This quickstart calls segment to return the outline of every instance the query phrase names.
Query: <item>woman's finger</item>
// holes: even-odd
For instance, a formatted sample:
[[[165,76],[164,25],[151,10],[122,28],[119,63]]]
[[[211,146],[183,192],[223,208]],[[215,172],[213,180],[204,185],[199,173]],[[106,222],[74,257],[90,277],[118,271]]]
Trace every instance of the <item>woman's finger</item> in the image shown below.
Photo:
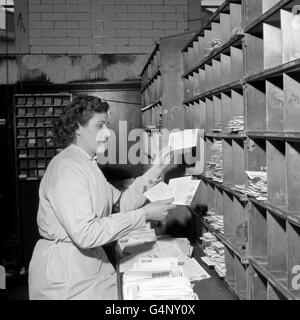
[[[162,204],[172,204],[170,203],[174,202],[175,199],[173,198],[168,199],[159,201],[157,202],[160,202]]]
[[[176,208],[176,205],[172,204],[171,204],[169,205],[168,206],[168,210],[171,210]]]

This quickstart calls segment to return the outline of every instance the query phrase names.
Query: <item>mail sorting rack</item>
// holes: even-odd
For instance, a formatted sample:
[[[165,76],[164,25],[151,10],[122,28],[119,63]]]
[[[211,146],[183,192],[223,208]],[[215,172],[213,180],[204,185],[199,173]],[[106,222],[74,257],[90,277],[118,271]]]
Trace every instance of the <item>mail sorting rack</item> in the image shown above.
[[[161,56],[160,47],[158,42],[155,47],[143,69],[141,74],[142,90],[142,116],[143,124],[157,128],[160,128],[162,124],[162,111],[161,98],[162,94],[161,73]]]
[[[64,107],[68,105],[71,99],[71,95],[63,93],[61,94],[19,94],[15,95],[15,135],[16,155],[17,159],[16,162],[17,178],[21,180],[37,180],[42,178],[49,162],[56,155],[59,150],[55,144],[53,135],[54,126],[54,122],[61,114]]]
[[[153,51],[150,55],[144,66],[141,73],[142,83],[142,110],[141,108],[142,116],[143,126],[147,131],[151,139],[149,145],[158,137],[154,133],[160,133],[159,142],[163,145],[168,144],[168,133],[174,129],[181,130],[185,130],[185,125],[184,112],[182,112],[183,90],[183,84],[181,80],[183,69],[181,54],[181,50],[185,43],[189,40],[193,33],[184,33],[182,34],[160,38],[157,42]],[[177,206],[169,217],[166,224],[159,229],[160,234],[166,233],[172,236],[178,236],[178,234],[183,237],[187,237],[185,225],[187,218],[187,209],[181,206]],[[169,178],[174,178],[174,175],[180,177],[182,172],[178,165],[171,166],[171,169],[165,175],[164,179],[167,182]],[[149,158],[147,163],[144,167],[145,172],[150,165]],[[181,228],[173,228],[174,224]]]
[[[251,251],[249,255],[256,270],[263,277],[261,282],[256,284],[253,289],[256,295],[261,291],[268,299],[299,299],[299,289],[296,283],[296,269],[300,262],[298,253],[300,244],[299,233],[299,215],[300,209],[298,197],[299,188],[298,175],[300,141],[299,136],[299,88],[300,76],[299,72],[300,52],[299,48],[298,11],[299,1],[266,1],[261,8],[264,14],[260,16],[257,11],[259,7],[249,9],[246,16],[247,20],[245,26],[247,46],[245,48],[246,61],[245,66],[245,86],[247,105],[247,136],[261,145],[265,143],[266,153],[266,164],[268,175],[268,198],[266,202],[252,201],[251,217],[249,227],[250,239],[249,243]],[[266,287],[263,279],[269,279]]]
[[[207,230],[202,217],[211,207],[209,193],[215,194],[212,189],[223,189],[224,234],[218,237],[225,245],[227,274],[225,279],[239,297],[250,299],[300,299],[300,289],[297,283],[297,271],[300,264],[299,250],[300,246],[299,229],[300,225],[299,180],[300,147],[299,122],[299,103],[300,63],[298,9],[300,1],[260,1],[244,0],[242,1],[225,1],[206,24],[187,43],[182,51],[185,69],[182,80],[185,84],[184,108],[191,111],[185,113],[190,119],[194,116],[194,125],[205,129],[206,153],[206,161],[209,161],[209,151],[216,140],[222,139],[223,171],[223,179],[222,183],[204,175],[198,176],[206,187],[206,198],[199,199],[196,208],[200,208],[201,214],[194,212],[201,221],[200,227]],[[247,190],[252,183],[245,171],[259,171],[267,174],[267,200],[258,200],[244,191],[236,189],[235,185],[243,185]],[[224,32],[228,34],[230,15],[233,6],[240,9],[242,19],[239,27],[224,44]],[[226,126],[227,120],[235,116],[244,116],[244,130],[234,131],[235,125]],[[239,289],[245,287],[239,284],[241,279],[246,279],[246,292]],[[245,233],[244,244],[239,237]],[[239,256],[243,268],[236,262]],[[207,49],[210,37],[209,51]]]
[[[249,264],[246,259],[247,231],[247,203],[241,200],[238,194],[234,194],[225,189],[220,183],[214,183],[209,179],[203,178],[200,188],[199,197],[199,204],[193,208],[189,208],[193,215],[193,222],[192,226],[196,229],[192,232],[197,236],[199,246],[203,245],[202,240],[199,242],[199,237],[208,231],[224,244],[226,272],[225,282],[231,291],[240,299],[247,299],[247,275]],[[224,220],[224,232],[221,232],[210,225],[203,217],[207,211],[213,212],[217,215],[221,216],[228,215],[228,211],[232,215]]]
[[[226,1],[216,12],[211,18],[188,43],[183,49],[184,73],[183,77],[185,98],[185,103],[190,102],[203,95],[215,90],[220,91],[219,88],[223,86],[227,87],[239,81],[243,74],[243,58],[242,41],[243,37],[242,24],[242,8],[241,1]]]
[[[184,116],[181,112],[181,108],[183,97],[183,92],[181,78],[183,71],[181,56],[181,49],[191,36],[192,33],[184,33],[182,34],[160,38],[156,43],[154,50],[150,55],[141,73],[142,85],[142,117],[144,126],[150,124],[152,127],[159,128],[163,127],[169,130],[175,129],[184,130]]]
[[[194,214],[196,218],[202,220],[202,225],[198,225],[202,232],[211,232],[225,245],[226,275],[226,282],[240,299],[292,299],[296,296],[287,288],[288,280],[296,275],[288,272],[290,265],[292,272],[298,258],[292,250],[296,250],[299,239],[299,227],[265,208],[257,201],[249,201],[244,195],[234,191],[227,185],[215,182],[202,176],[202,180],[200,196],[198,200],[198,210],[190,209]],[[224,234],[220,232],[207,224],[201,215],[208,211],[224,216]],[[257,145],[251,147],[251,151],[258,154],[249,156],[249,164],[253,158],[261,159],[259,165],[265,164],[265,145],[257,140]]]
[[[157,132],[161,132],[159,144],[168,144],[168,130],[172,132],[173,129],[184,130],[185,126],[184,119],[184,114],[182,113],[183,87],[181,79],[183,71],[181,56],[181,49],[191,36],[191,33],[183,33],[183,34],[161,38],[157,41],[153,51],[146,62],[141,74],[142,82],[142,110],[141,108],[142,115],[143,127],[147,130],[151,140],[149,144],[152,143],[151,137],[155,136],[151,133]],[[167,129],[163,133],[161,129]]]

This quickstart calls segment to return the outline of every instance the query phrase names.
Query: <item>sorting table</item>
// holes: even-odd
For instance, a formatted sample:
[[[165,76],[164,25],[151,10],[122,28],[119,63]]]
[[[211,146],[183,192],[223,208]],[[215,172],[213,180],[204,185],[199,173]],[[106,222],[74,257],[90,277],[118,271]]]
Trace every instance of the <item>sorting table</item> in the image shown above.
[[[200,300],[238,300],[237,296],[233,293],[227,285],[225,281],[220,278],[213,268],[208,267],[200,258],[205,255],[202,250],[199,246],[195,246],[193,252],[193,256],[200,264],[211,277],[211,278],[199,281],[193,281],[194,287],[194,291],[198,296]],[[122,282],[123,274],[119,272],[118,258],[117,260],[116,266],[117,272],[117,276],[118,298],[119,300],[123,300],[122,288]]]

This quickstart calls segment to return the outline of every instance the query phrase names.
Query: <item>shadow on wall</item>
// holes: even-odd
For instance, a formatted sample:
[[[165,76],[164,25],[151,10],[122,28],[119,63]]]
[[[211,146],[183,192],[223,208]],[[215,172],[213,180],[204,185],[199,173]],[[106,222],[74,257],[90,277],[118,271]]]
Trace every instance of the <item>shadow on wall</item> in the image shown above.
[[[26,55],[19,57],[5,58],[7,57],[0,58],[0,84],[14,84],[19,81],[26,82],[47,82],[55,84],[67,83],[81,81],[104,81],[111,82],[130,81],[139,79],[140,74],[147,58],[147,55],[115,54],[106,54],[102,55],[64,56],[42,55]]]

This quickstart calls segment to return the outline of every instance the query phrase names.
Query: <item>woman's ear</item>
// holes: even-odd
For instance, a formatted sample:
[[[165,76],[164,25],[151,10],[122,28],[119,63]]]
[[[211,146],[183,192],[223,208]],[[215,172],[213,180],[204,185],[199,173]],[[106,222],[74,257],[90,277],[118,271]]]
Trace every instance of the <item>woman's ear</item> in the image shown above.
[[[78,127],[75,131],[75,134],[78,136],[80,136],[80,130],[81,132],[80,128],[80,124],[78,122]]]

